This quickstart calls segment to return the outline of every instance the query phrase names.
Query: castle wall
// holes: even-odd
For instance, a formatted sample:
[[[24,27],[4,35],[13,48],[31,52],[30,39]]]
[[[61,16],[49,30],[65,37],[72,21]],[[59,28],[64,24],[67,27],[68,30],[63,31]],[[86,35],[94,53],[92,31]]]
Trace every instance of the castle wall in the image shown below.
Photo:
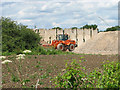
[[[78,45],[79,47],[83,42],[83,29],[78,29],[77,32]]]
[[[64,29],[64,33],[69,35],[70,39],[73,40],[77,41],[78,44],[78,46],[79,46],[84,43],[88,40],[92,38],[93,36],[97,35],[98,31],[97,33],[97,28],[96,30],[90,29],[76,29],[78,30],[74,29],[73,30],[71,29]],[[44,37],[41,39],[45,41],[47,41],[45,42],[51,43],[53,39],[54,41],[56,38],[56,29],[48,29],[50,30],[44,29],[37,29],[36,31],[34,30],[36,33],[40,33],[40,36]],[[63,30],[57,30],[57,34],[63,34]],[[77,36],[77,40],[76,39]]]

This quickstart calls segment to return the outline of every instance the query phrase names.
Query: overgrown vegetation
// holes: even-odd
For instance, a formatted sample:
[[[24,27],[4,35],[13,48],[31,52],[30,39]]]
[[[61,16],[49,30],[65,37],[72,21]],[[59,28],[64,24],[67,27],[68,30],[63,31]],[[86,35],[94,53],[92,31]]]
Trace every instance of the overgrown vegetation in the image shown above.
[[[2,22],[2,52],[5,53],[5,52],[8,53],[12,53],[14,52],[19,53],[26,49],[32,49],[36,47],[38,47],[38,42],[39,44],[41,38],[38,33],[37,35],[32,29],[26,28],[28,27],[21,24],[17,24],[17,22],[12,20],[9,18],[7,18],[1,17],[0,21]]]
[[[66,62],[66,67],[63,73],[61,73],[55,78],[53,80],[56,86],[56,87],[63,88],[70,88],[74,89],[81,88],[120,88],[120,84],[119,82],[120,78],[119,74],[120,74],[119,62],[113,62],[104,64],[102,68],[101,69],[97,69],[88,74],[89,73],[84,73],[85,67],[82,66],[75,61],[77,60],[73,60],[73,62],[69,64],[67,63]]]

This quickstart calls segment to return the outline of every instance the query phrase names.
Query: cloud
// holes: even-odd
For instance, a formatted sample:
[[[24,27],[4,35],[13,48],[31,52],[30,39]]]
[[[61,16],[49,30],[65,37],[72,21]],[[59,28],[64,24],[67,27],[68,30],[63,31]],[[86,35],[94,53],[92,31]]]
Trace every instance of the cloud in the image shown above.
[[[2,7],[2,16],[9,17],[13,18],[12,19],[17,21],[23,24],[28,25],[28,27],[33,28],[36,24],[37,28],[51,28],[55,26],[59,26],[63,28],[69,28],[73,26],[81,27],[82,26],[86,24],[96,24],[98,25],[100,29],[107,29],[105,28],[106,26],[107,27],[104,22],[100,19],[97,17],[99,16],[109,23],[110,27],[111,25],[113,26],[117,25],[118,13],[117,14],[118,4],[118,0],[114,1],[115,0],[109,0],[109,2],[106,0],[84,0],[16,0],[5,0],[7,1],[2,1],[2,4],[0,4],[0,7]],[[105,25],[105,27],[103,26]]]
[[[60,24],[59,24],[55,22],[52,23],[53,27],[60,27]]]

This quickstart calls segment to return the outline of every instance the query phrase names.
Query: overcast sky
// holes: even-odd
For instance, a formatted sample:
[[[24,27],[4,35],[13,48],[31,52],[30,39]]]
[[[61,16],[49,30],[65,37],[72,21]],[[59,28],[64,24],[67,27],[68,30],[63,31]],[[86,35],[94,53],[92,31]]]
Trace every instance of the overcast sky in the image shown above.
[[[10,17],[11,19],[28,26],[30,28],[34,28],[35,24],[37,27],[38,28],[44,28],[48,29],[58,26],[64,29],[65,28],[77,27],[79,28],[87,24],[97,24],[99,29],[100,30],[104,30],[109,27],[118,25],[118,1],[120,0],[2,0],[2,3],[0,3],[0,12],[1,10],[0,15],[6,17]]]

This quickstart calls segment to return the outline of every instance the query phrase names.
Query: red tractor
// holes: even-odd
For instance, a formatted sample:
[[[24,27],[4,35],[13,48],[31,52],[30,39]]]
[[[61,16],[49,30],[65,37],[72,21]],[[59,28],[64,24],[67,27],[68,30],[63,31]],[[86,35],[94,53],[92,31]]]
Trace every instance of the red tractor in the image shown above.
[[[63,50],[61,51],[66,51],[68,48],[69,51],[73,51],[75,48],[76,47],[77,47],[76,41],[74,40],[69,40],[69,38],[68,34],[63,34],[65,33],[61,34],[58,34],[55,41],[54,39],[51,44],[47,45],[43,45],[44,47],[51,46],[52,46],[56,49]]]

